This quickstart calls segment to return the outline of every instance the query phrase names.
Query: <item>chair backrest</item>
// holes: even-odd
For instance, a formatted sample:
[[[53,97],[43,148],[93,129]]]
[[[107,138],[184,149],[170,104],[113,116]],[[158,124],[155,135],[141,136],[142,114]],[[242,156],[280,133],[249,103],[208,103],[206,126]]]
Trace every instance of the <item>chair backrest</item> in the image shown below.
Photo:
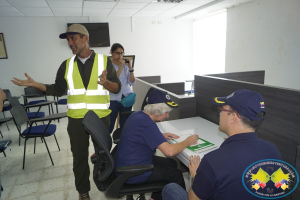
[[[22,132],[20,132],[21,130],[21,126],[29,121],[29,120],[26,113],[25,109],[20,105],[19,105],[12,107],[12,109],[10,111],[14,121],[16,125],[19,130],[20,134]]]
[[[148,94],[155,90],[157,88],[150,87],[146,95],[145,96],[143,103],[141,107],[141,110],[144,110],[144,108],[147,104],[147,101],[146,101]]]
[[[10,103],[11,106],[14,107],[18,106],[18,105],[22,106],[21,105],[19,101],[16,97],[9,97],[7,98]]]
[[[3,89],[4,93],[5,93],[7,98],[13,97],[12,96],[9,89]]]
[[[104,191],[110,184],[113,180],[114,174],[114,161],[113,157],[110,152],[112,145],[112,140],[109,132],[106,127],[101,120],[93,110],[89,110],[85,116],[82,123],[86,132],[91,135],[97,145],[95,148],[96,152],[95,152],[97,160],[94,166],[94,180],[99,190]]]
[[[43,97],[45,96],[43,92],[43,91],[40,90],[40,89],[32,87],[25,87],[24,89],[25,95],[38,95],[35,97]]]

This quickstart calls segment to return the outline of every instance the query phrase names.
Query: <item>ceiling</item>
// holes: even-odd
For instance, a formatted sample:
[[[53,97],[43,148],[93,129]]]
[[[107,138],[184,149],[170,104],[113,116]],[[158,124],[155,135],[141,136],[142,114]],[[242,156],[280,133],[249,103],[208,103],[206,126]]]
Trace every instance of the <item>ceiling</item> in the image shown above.
[[[155,0],[0,0],[0,17],[10,17],[14,16],[19,17],[91,17],[173,17],[177,19],[181,18],[190,19],[194,19],[206,16],[231,7],[249,2],[252,0],[184,0],[180,3],[168,2],[170,3],[160,2],[155,2]]]

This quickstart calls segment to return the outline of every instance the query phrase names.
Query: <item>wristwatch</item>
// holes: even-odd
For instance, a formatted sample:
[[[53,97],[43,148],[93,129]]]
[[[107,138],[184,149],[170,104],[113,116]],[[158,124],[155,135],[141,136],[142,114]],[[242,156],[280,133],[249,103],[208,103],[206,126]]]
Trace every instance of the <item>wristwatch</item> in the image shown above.
[[[134,72],[133,68],[132,70],[129,70],[129,72]]]

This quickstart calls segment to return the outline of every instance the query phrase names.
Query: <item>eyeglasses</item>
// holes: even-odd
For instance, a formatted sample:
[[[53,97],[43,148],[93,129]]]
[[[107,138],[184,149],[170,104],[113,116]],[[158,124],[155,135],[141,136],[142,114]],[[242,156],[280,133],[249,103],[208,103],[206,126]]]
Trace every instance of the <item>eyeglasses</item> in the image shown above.
[[[125,52],[112,52],[118,55],[122,55],[123,57],[124,53]]]
[[[231,110],[228,110],[221,107],[217,107],[218,112],[220,113],[222,111],[226,112],[230,112],[231,113],[235,111]]]
[[[236,115],[239,117],[237,118],[241,118],[241,115],[236,112],[237,111],[232,110],[228,110],[223,108],[224,107],[217,107],[217,111],[220,113],[222,111],[232,113],[236,113]]]

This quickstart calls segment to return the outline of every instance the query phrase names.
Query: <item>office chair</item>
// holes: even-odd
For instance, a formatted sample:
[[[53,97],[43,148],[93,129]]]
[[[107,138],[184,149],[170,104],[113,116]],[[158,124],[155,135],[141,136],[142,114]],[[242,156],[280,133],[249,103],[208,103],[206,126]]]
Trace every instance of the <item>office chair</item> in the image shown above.
[[[1,124],[6,123],[12,119],[12,117],[8,117],[10,118],[4,118],[0,119],[0,125],[3,125]],[[3,135],[0,128],[0,133],[3,139]]]
[[[15,107],[16,106],[21,105],[24,109],[29,120],[36,118],[41,118],[45,117],[45,113],[44,112],[40,112],[41,106],[39,108],[37,112],[26,112],[26,109],[24,107],[27,107],[19,103],[18,99],[14,97],[9,97],[11,98],[8,98],[9,103],[10,102],[11,107]],[[21,138],[19,135],[19,147],[20,145],[20,138]],[[42,123],[44,124],[43,120]],[[37,125],[36,122],[35,124]],[[28,123],[27,125],[29,125]]]
[[[50,107],[52,111],[52,114],[54,114],[53,109],[52,103],[55,103],[55,101],[49,101],[47,100],[47,96],[40,90],[36,88],[32,87],[25,87],[24,90],[25,95],[22,95],[24,99],[24,104],[27,105],[35,105],[40,103],[45,102],[45,105],[47,105],[49,110],[49,115],[51,114]],[[43,99],[32,101],[28,101],[29,98],[39,98],[41,97],[45,98]],[[28,108],[27,108],[28,110],[30,109]]]
[[[17,96],[12,96],[9,90],[10,89],[6,89],[2,90],[6,93],[6,97],[7,97],[6,101],[10,101],[7,99],[11,99],[11,97],[15,97],[16,98],[12,98],[12,102],[10,102],[10,107],[14,106],[15,105],[19,105],[19,104],[24,107],[24,105],[19,103],[20,102],[15,100],[17,100],[21,97]],[[45,115],[45,113],[43,112],[39,112],[39,109],[38,112],[27,112],[27,115],[29,119],[38,118],[44,117]],[[25,107],[26,109],[26,106]]]
[[[58,105],[67,105],[67,98],[61,98],[60,100],[58,96],[54,96],[55,106],[56,104],[56,109],[57,113],[59,113],[58,109]],[[64,94],[67,95],[67,93]],[[58,121],[59,123],[59,120]]]
[[[11,109],[11,105],[10,104],[6,104],[4,103],[8,100],[7,99],[3,101],[3,108],[2,110],[4,119],[5,117],[5,113],[3,112],[8,111]],[[5,93],[7,98],[13,97],[12,96],[10,92],[9,89],[3,89],[4,93]],[[6,122],[7,129],[10,130],[9,127],[8,123]],[[2,136],[2,133],[1,134]]]
[[[99,190],[104,192],[105,196],[108,198],[120,198],[126,196],[127,200],[133,200],[133,194],[140,194],[140,198],[141,200],[145,199],[144,196],[145,193],[156,192],[161,191],[167,182],[162,181],[152,182],[148,183],[134,184],[125,184],[126,180],[132,177],[154,169],[153,165],[141,165],[121,167],[117,168],[117,173],[121,175],[116,178],[114,171],[114,161],[113,157],[116,151],[117,146],[110,152],[112,145],[112,140],[110,135],[106,127],[101,120],[95,113],[96,112],[89,110],[85,116],[82,123],[86,132],[91,135],[97,146],[95,146],[95,156],[92,160],[94,167],[93,175],[95,184]]]
[[[6,158],[6,156],[5,151],[12,142],[11,140],[6,140],[4,141],[0,141],[0,153],[3,153]]]
[[[54,165],[48,146],[46,142],[45,137],[48,137],[53,135],[57,144],[59,150],[60,152],[60,149],[56,136],[55,137],[56,126],[55,124],[51,124],[51,121],[55,119],[59,119],[63,117],[66,117],[66,113],[61,113],[47,116],[43,118],[37,118],[29,120],[27,116],[26,112],[22,106],[20,105],[16,105],[18,106],[13,106],[11,110],[10,111],[13,117],[16,126],[21,137],[25,139],[24,147],[23,164],[23,168],[24,170],[25,163],[26,147],[26,143],[28,139],[33,138],[35,139],[34,146],[34,153],[35,155],[36,142],[36,138],[41,138],[47,149],[52,165]],[[48,121],[48,125],[41,125],[33,126],[33,123],[37,122],[41,122],[43,121]],[[22,131],[22,125],[26,123],[29,124],[29,127]],[[11,102],[15,99],[14,101],[16,102],[15,98],[10,98],[9,101]]]

